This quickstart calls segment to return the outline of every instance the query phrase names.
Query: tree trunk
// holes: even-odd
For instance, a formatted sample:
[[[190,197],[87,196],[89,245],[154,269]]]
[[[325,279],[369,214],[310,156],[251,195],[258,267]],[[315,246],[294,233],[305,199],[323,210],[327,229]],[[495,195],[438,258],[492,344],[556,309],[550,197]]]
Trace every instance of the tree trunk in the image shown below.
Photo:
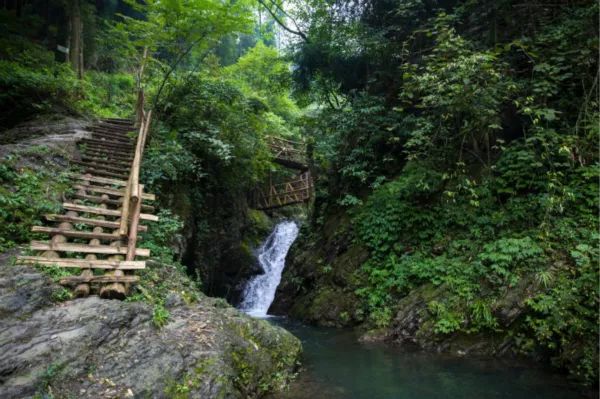
[[[80,0],[70,0],[70,31],[69,60],[79,79],[82,79],[83,75],[83,57],[82,34],[83,28],[81,15]]]

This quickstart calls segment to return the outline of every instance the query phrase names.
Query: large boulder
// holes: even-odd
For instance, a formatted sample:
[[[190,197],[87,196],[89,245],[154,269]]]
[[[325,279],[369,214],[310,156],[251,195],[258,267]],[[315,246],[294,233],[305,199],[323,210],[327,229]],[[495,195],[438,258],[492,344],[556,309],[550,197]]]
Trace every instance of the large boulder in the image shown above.
[[[167,324],[160,328],[154,324],[154,307],[142,302],[125,302],[91,297],[55,303],[62,289],[34,268],[10,265],[0,259],[0,387],[0,398],[19,398],[50,394],[56,397],[100,398],[131,397],[253,398],[283,387],[295,368],[301,349],[301,343],[288,332],[265,321],[252,319],[226,304],[223,300],[201,296],[198,301],[188,304],[174,292],[164,303],[170,315]]]

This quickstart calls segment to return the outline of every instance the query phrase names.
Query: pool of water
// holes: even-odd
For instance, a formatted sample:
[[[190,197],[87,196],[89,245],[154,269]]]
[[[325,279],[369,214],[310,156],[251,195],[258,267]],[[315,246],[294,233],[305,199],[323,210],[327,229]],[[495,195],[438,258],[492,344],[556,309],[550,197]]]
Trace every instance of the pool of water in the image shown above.
[[[472,399],[568,399],[585,397],[578,388],[568,383],[564,377],[535,365],[512,360],[503,360],[455,357],[419,352],[407,352],[385,345],[359,343],[355,334],[351,331],[312,327],[289,321],[285,319],[271,318],[270,321],[284,327],[302,340],[304,351],[303,367],[296,381],[292,383],[288,392],[271,397],[279,399],[434,399]]]

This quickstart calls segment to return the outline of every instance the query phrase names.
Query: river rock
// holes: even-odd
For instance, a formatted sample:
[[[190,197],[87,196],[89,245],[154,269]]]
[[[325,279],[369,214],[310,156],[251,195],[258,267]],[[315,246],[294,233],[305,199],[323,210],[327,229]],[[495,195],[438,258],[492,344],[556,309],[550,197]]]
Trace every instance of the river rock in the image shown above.
[[[268,391],[282,388],[296,365],[301,349],[301,343],[288,332],[265,321],[252,319],[220,301],[203,296],[195,303],[187,304],[176,294],[168,296],[169,319],[165,326],[158,328],[153,324],[153,307],[147,303],[100,299],[95,296],[58,303],[52,300],[62,288],[33,267],[11,266],[6,255],[0,258],[0,383],[0,398],[19,398],[49,395],[57,397],[98,398],[160,398],[181,395],[194,398],[244,398],[257,397]]]

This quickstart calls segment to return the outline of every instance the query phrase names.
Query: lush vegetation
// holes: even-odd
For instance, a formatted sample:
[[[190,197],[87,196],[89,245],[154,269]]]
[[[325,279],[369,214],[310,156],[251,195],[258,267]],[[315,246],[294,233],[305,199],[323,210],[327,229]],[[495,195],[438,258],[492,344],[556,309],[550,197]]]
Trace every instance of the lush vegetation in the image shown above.
[[[350,236],[346,247],[367,249],[368,255],[354,268],[345,288],[357,299],[356,304],[338,317],[372,328],[393,328],[399,301],[428,286],[443,293],[426,303],[435,336],[487,334],[509,336],[518,352],[545,358],[586,384],[598,383],[598,181],[600,174],[597,148],[599,133],[597,4],[586,2],[548,4],[538,1],[365,0],[358,2],[268,2],[204,0],[90,2],[71,0],[65,9],[63,2],[47,1],[45,15],[38,1],[0,12],[0,25],[7,35],[0,40],[0,106],[14,110],[0,117],[0,127],[7,128],[35,115],[53,113],[111,116],[130,116],[138,87],[144,88],[154,119],[142,170],[147,190],[158,194],[162,222],[143,239],[164,266],[148,268],[132,300],[146,299],[155,305],[155,325],[160,326],[169,318],[163,304],[170,290],[192,292],[200,280],[204,292],[234,298],[231,293],[248,274],[253,262],[251,250],[269,224],[248,206],[249,193],[268,177],[283,175],[270,161],[266,138],[271,135],[307,138],[313,173],[317,177],[316,198],[307,241],[322,243],[332,240],[332,219],[343,225]],[[44,172],[34,172],[9,158],[0,163],[0,249],[29,240],[29,228],[57,203],[48,193],[61,191]],[[312,290],[328,289],[338,272],[328,263],[319,268]],[[506,297],[518,295],[517,319],[505,320]],[[170,270],[181,276],[184,270],[195,280],[164,281]],[[68,42],[71,49],[68,57],[55,48]],[[64,28],[82,23],[82,36]],[[287,44],[284,52],[273,45],[282,41]],[[143,78],[136,75],[143,64]]]
[[[373,328],[392,326],[399,300],[424,285],[440,286],[445,294],[427,304],[437,335],[486,332],[512,334],[521,352],[542,354],[586,383],[597,383],[598,295],[598,124],[597,4],[547,8],[542,3],[402,1],[372,1],[323,5],[308,16],[297,11],[306,29],[297,49],[297,78],[309,102],[316,98],[326,105],[307,121],[307,133],[312,137],[319,178],[313,232],[321,240],[331,217],[338,218],[340,212],[350,215],[354,245],[366,246],[370,255],[349,280],[359,300],[357,306]],[[525,311],[508,329],[498,324],[508,293],[528,287],[521,299]],[[331,280],[324,271],[323,282]]]

